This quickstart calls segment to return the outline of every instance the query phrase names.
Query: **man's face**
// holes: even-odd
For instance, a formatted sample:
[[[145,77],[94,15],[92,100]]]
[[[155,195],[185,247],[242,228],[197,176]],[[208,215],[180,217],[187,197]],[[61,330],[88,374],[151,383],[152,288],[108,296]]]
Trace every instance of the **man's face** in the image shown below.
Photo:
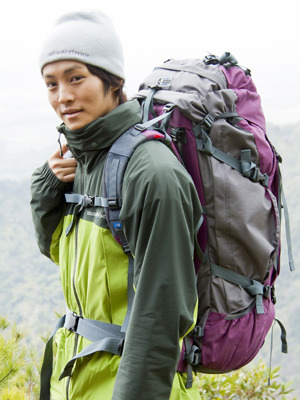
[[[92,122],[96,119],[107,114],[116,107],[112,88],[105,92],[102,80],[98,77],[90,73],[86,65],[77,61],[67,60],[63,60],[47,64],[43,69],[42,75],[48,89],[48,98],[51,105],[57,114],[69,129],[74,130],[79,129]]]

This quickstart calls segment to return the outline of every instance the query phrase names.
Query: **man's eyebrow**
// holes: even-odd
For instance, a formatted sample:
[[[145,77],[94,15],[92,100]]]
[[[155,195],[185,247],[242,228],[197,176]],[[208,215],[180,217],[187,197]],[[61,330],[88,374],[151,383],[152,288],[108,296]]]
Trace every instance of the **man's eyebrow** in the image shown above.
[[[68,74],[79,69],[84,69],[84,66],[79,65],[76,65],[72,66],[63,71],[63,75],[67,75]],[[46,73],[48,74],[42,76],[45,78],[53,78],[56,76],[51,74],[52,73]]]
[[[80,65],[75,65],[65,70],[63,73],[65,75],[76,70],[80,69],[84,69],[84,66]]]

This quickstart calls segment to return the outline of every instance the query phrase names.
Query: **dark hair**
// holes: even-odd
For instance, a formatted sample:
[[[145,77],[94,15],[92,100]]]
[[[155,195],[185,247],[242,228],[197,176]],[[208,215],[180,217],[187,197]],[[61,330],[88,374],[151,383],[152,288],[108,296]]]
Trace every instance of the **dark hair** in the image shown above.
[[[119,105],[127,101],[127,97],[123,90],[124,90],[124,80],[104,70],[99,67],[88,64],[86,64],[88,69],[91,74],[95,75],[101,79],[103,83],[104,87],[104,92],[107,93],[111,87],[118,89],[114,91],[114,95]]]

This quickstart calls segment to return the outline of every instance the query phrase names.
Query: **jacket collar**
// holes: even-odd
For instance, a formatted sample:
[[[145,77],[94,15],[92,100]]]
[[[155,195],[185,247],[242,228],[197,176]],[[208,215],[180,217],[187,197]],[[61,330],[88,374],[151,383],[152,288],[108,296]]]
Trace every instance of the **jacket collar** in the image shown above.
[[[70,130],[63,124],[57,127],[58,132],[64,134],[66,138],[68,146],[80,155],[81,152],[99,152],[99,150],[103,150],[109,148],[119,136],[131,127],[141,121],[140,108],[139,104],[137,100],[132,100],[122,104],[114,109],[107,115],[99,118],[84,127],[77,130]]]

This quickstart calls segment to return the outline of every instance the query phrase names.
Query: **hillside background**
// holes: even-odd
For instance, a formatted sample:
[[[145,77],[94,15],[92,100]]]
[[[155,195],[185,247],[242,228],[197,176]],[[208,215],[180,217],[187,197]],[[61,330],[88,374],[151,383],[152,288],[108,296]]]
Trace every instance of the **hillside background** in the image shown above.
[[[43,342],[40,337],[50,332],[56,319],[55,312],[62,313],[64,309],[64,304],[60,287],[58,267],[52,263],[39,253],[34,237],[29,204],[30,195],[29,191],[31,171],[46,159],[52,150],[49,145],[32,150],[25,145],[17,148],[15,152],[7,152],[4,143],[0,143],[0,150],[1,166],[5,166],[0,172],[0,316],[7,316],[11,322],[15,321],[24,329],[29,342],[42,352]],[[283,239],[282,273],[276,287],[278,302],[276,306],[277,318],[286,326],[288,337],[289,353],[285,355],[280,353],[280,329],[275,325],[274,332],[272,358],[272,366],[281,365],[281,378],[286,381],[294,380],[293,386],[297,391],[297,398],[300,398],[300,314],[299,310],[300,292],[300,257],[299,253],[300,243],[300,227],[299,223],[300,215],[298,208],[300,187],[300,140],[300,125],[279,126],[268,124],[269,138],[283,158],[282,171],[284,179],[284,188],[289,207],[294,256],[296,271],[289,272],[285,243]],[[269,336],[258,358],[263,358],[268,364],[270,355],[270,338]],[[56,146],[53,139],[53,150]]]

